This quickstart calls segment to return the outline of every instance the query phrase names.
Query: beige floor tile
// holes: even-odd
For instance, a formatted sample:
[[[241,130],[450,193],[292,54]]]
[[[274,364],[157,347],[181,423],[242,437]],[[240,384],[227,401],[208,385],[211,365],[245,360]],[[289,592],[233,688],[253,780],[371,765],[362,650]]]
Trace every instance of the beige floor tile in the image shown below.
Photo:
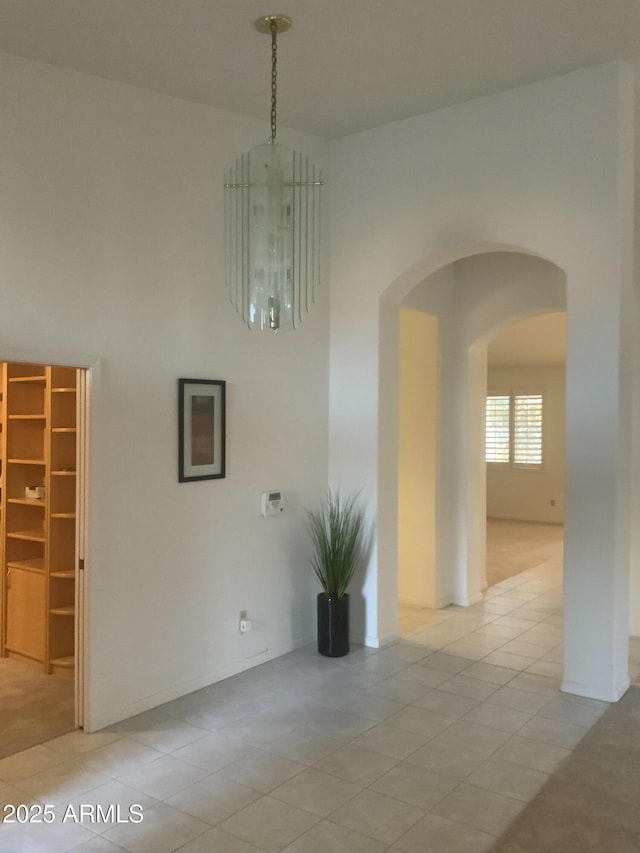
[[[563,672],[563,668],[561,663],[547,661],[541,660],[536,661],[527,668],[527,672],[544,676],[554,679],[558,685],[561,681]]]
[[[548,703],[549,699],[546,695],[541,695],[514,688],[509,684],[494,693],[486,702],[491,705],[497,705],[530,714],[536,714],[542,707]]]
[[[503,686],[512,680],[516,674],[512,669],[501,666],[491,662],[487,657],[484,660],[476,663],[467,668],[464,672],[464,676],[481,680],[499,686]]]
[[[508,686],[521,690],[534,693],[551,698],[559,693],[559,681],[553,678],[536,674],[529,672],[522,672],[515,676]]]
[[[350,740],[375,725],[374,721],[345,711],[322,709],[316,712],[308,722],[308,727],[323,736],[341,739]]]
[[[450,677],[450,673],[430,667],[421,661],[420,663],[412,665],[397,674],[396,679],[402,681],[407,680],[428,687],[436,687],[446,680]]]
[[[389,678],[377,685],[368,688],[369,692],[379,696],[403,703],[408,703],[421,696],[425,693],[428,688],[423,684],[407,680],[402,680],[395,678]]]
[[[95,771],[114,778],[121,776],[137,768],[143,764],[161,758],[165,754],[126,737],[122,737],[114,742],[98,748],[80,756],[87,767]]]
[[[548,773],[554,772],[562,761],[570,754],[570,750],[549,744],[513,736],[507,743],[494,753],[494,758],[539,770]]]
[[[505,653],[519,655],[536,660],[542,657],[554,647],[555,643],[541,644],[536,644],[527,642],[521,639],[517,639],[509,642],[501,647],[501,651]]]
[[[521,737],[569,749],[573,749],[587,733],[588,727],[579,726],[540,716],[535,716],[524,726],[519,730],[518,735]]]
[[[539,716],[545,717],[559,721],[586,727],[590,727],[595,724],[610,706],[609,703],[592,700],[583,700],[578,697],[566,695],[558,695],[545,704],[538,712]]]
[[[421,736],[425,739],[432,738],[444,730],[455,722],[455,718],[428,710],[414,705],[410,705],[387,719],[387,724]]]
[[[502,706],[491,704],[488,701],[475,708],[465,715],[464,720],[468,722],[479,724],[505,732],[510,733],[514,733],[520,730],[525,724],[531,720],[531,715],[510,708],[506,708]]]
[[[251,755],[255,752],[255,748],[234,740],[225,737],[215,732],[193,743],[174,751],[172,755],[176,758],[214,772],[227,765]]]
[[[433,652],[421,660],[419,664],[438,670],[454,674],[458,673],[469,666],[468,659],[459,657],[459,656],[445,652]]]
[[[26,779],[19,780],[19,788],[40,801],[52,804],[56,807],[67,802],[76,795],[85,793],[109,781],[108,777],[92,770],[79,761],[74,759],[49,768]]]
[[[444,647],[443,651],[449,654],[453,654],[468,659],[470,662],[482,660],[490,651],[490,650],[471,641],[466,637]]]
[[[449,794],[433,809],[433,813],[446,818],[472,827],[478,830],[497,836],[502,833],[521,811],[524,803],[463,782]]]
[[[249,714],[219,730],[220,735],[257,747],[263,746],[290,731],[293,727],[271,719],[266,714]]]
[[[149,726],[145,731],[135,732],[130,735],[131,739],[150,747],[166,753],[172,752],[177,749],[202,738],[209,734],[208,730],[197,727],[178,719],[167,717]]]
[[[428,814],[396,842],[393,849],[409,853],[425,853],[432,851],[436,853],[489,853],[496,841],[496,837],[451,820],[432,814]]]
[[[414,663],[424,658],[425,654],[424,649],[410,644],[406,642],[400,641],[385,649],[380,655],[392,657],[410,663]]]
[[[302,729],[293,729],[263,747],[264,750],[281,756],[295,762],[310,766],[345,745],[343,742],[335,739],[318,736],[313,732]]]
[[[466,781],[470,784],[525,802],[530,802],[548,780],[550,775],[531,768],[521,767],[512,763],[490,758],[469,776]]]
[[[424,812],[420,809],[371,790],[365,790],[332,814],[331,821],[391,845],[424,816]]]
[[[281,853],[383,853],[389,849],[386,844],[328,821],[324,820],[317,824],[310,830],[288,846]]]
[[[142,807],[143,813],[158,803],[156,799],[117,780],[110,780],[104,784],[59,803],[56,810],[59,817],[56,819],[64,819],[68,808],[72,808],[74,814],[80,817],[82,825],[96,833],[100,834],[117,825],[120,820],[127,820],[132,813],[131,806]],[[88,813],[85,820],[81,809],[89,805],[93,811]]]
[[[109,830],[102,837],[132,853],[171,853],[209,829],[209,825],[163,803],[160,803],[145,811],[143,821],[139,823],[122,825]]]
[[[122,737],[119,733],[103,731],[92,733],[87,733],[77,730],[50,740],[46,744],[47,748],[58,752],[67,757],[84,754],[91,751],[114,742]]]
[[[209,824],[216,824],[229,817],[256,800],[261,796],[259,792],[246,786],[240,785],[217,774],[213,774],[180,791],[167,799],[167,804]]]
[[[532,665],[532,658],[514,654],[509,654],[500,650],[488,654],[483,660],[487,663],[513,670],[517,672],[527,669]]]
[[[492,683],[485,680],[480,680],[476,678],[472,678],[465,674],[454,676],[440,686],[441,690],[481,701],[485,700],[498,689],[498,684]]]
[[[122,850],[122,848],[117,846],[103,838],[99,836],[97,836],[73,849],[75,853],[115,853]]]
[[[60,764],[61,759],[59,753],[44,746],[38,745],[14,755],[0,759],[0,780],[6,783],[14,783],[50,768]]]
[[[453,743],[444,743],[436,739],[431,741],[419,750],[408,757],[406,763],[425,769],[431,772],[451,778],[459,781],[465,778],[485,761],[487,757],[486,753]]]
[[[179,853],[264,853],[261,850],[217,828],[212,828],[188,843],[179,849]]]
[[[219,774],[239,784],[247,786],[265,794],[292,777],[306,769],[304,765],[261,750],[255,750],[253,753],[221,768]]]
[[[254,802],[220,824],[220,829],[270,853],[277,853],[316,824],[319,820],[316,816],[281,801],[265,796]]]
[[[146,763],[142,766],[120,777],[121,782],[158,799],[165,799],[200,780],[208,775],[208,771],[171,756],[164,756],[154,761]]]
[[[509,739],[509,734],[486,726],[467,722],[466,718],[462,718],[451,725],[434,739],[439,742],[470,749],[482,753],[487,757],[493,753]]]
[[[393,715],[389,725],[381,724],[371,729],[352,741],[352,745],[368,749],[386,756],[397,759],[403,759],[424,745],[426,737],[400,727],[395,722],[397,715]],[[417,713],[420,709],[415,709]]]
[[[395,765],[397,760],[368,750],[353,746],[347,745],[323,759],[316,764],[315,769],[321,770],[361,786],[369,785]]]
[[[290,780],[279,786],[270,792],[270,796],[322,817],[326,817],[341,806],[361,792],[361,787],[332,775],[313,769],[307,769]]]
[[[55,821],[54,823],[2,824],[0,828],[0,850],[10,853],[66,853],[84,843],[90,842],[96,838],[95,834],[78,823]]]
[[[464,715],[479,704],[479,700],[451,693],[438,689],[434,689],[412,703],[415,707],[422,708],[428,711],[445,716],[453,720]]]
[[[457,783],[454,779],[428,771],[421,767],[402,762],[395,767],[371,785],[371,789],[427,811],[430,809],[453,789]]]

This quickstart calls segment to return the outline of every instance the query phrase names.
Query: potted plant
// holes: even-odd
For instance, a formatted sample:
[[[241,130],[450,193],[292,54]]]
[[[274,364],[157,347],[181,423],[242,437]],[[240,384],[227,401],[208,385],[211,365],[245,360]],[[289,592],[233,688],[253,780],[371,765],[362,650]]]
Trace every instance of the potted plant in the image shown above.
[[[309,528],[313,545],[311,565],[323,591],[317,595],[318,650],[323,656],[337,657],[346,655],[349,651],[349,596],[347,591],[362,552],[365,521],[363,511],[358,504],[358,494],[354,493],[343,499],[338,492],[328,491],[318,511],[308,513]]]

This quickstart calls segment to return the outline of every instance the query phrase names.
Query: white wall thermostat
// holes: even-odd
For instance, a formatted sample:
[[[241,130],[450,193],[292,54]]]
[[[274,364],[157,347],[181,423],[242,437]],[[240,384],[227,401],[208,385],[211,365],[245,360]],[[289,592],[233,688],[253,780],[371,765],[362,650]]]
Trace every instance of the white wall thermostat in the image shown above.
[[[261,498],[261,513],[263,517],[278,515],[284,512],[284,494],[280,491],[271,491],[269,492],[263,492]]]

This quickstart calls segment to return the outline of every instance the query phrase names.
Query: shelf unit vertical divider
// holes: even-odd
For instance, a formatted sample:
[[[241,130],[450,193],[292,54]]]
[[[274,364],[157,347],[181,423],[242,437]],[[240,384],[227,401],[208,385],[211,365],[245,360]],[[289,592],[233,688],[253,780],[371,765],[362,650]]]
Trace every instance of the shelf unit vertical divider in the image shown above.
[[[47,675],[51,672],[50,661],[50,625],[51,571],[51,524],[52,490],[51,462],[52,456],[52,370],[51,366],[45,366],[45,372],[46,380],[44,397],[45,431],[44,450],[45,472],[44,480],[46,505],[44,522],[45,538],[44,552],[45,588],[45,611],[43,615],[45,628],[44,671]]]
[[[6,507],[7,491],[6,487],[7,471],[7,363],[0,363],[1,379],[0,387],[2,396],[0,414],[0,458],[2,474],[0,482],[1,486],[0,505],[0,563],[2,576],[0,584],[0,658],[5,656],[5,637],[7,594],[6,588],[8,574],[6,540],[6,520],[7,512]]]

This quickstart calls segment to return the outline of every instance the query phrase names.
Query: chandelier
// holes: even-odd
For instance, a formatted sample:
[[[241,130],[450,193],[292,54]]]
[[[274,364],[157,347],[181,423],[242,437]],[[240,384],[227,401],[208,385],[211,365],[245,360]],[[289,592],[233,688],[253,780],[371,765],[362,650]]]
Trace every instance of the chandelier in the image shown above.
[[[291,18],[283,15],[272,15],[258,19],[255,25],[259,32],[271,35],[271,134],[268,142],[240,155],[225,176],[225,274],[230,300],[249,329],[274,332],[299,326],[315,301],[317,288],[320,282],[321,173],[306,155],[284,148],[277,140],[277,35],[291,28]]]

